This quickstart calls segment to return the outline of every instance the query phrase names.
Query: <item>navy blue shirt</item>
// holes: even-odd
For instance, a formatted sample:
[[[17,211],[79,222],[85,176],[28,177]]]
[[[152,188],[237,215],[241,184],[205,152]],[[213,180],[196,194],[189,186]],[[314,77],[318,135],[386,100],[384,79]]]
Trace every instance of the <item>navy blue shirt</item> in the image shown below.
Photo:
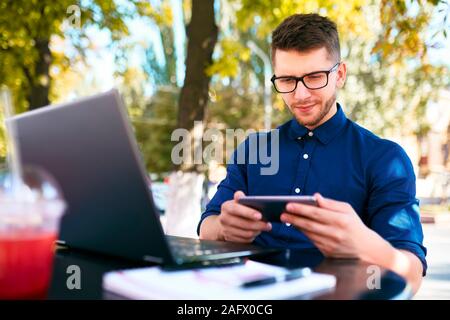
[[[257,133],[257,149],[251,147],[255,139],[250,136],[236,149],[227,168],[227,177],[219,184],[216,194],[209,203],[201,217],[199,225],[207,216],[219,214],[222,203],[233,198],[235,191],[241,190],[247,195],[311,195],[318,192],[325,197],[349,203],[368,227],[375,231],[396,248],[410,251],[420,259],[426,272],[426,249],[423,245],[423,234],[420,221],[418,201],[415,196],[415,176],[411,162],[404,150],[397,144],[386,139],[382,139],[348,119],[338,103],[336,114],[328,121],[311,131],[293,119],[268,133]],[[263,232],[255,238],[254,244],[271,247],[292,248],[314,248],[313,244],[300,230],[282,223],[272,223],[272,231]],[[261,152],[261,148],[267,149],[262,151],[269,155],[269,159],[279,155],[277,166],[263,158],[255,160],[255,154]],[[274,142],[279,142],[275,151]],[[261,136],[266,143],[261,143]],[[273,168],[277,169],[274,175]]]

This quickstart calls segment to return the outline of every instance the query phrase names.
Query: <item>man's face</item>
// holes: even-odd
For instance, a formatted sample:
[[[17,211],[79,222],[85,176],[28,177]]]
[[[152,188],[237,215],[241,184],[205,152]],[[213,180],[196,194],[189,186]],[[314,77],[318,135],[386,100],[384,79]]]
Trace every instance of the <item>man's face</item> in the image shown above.
[[[335,114],[337,109],[336,100],[337,90],[344,85],[346,74],[346,67],[344,63],[341,63],[336,71],[330,73],[328,77],[328,83],[326,87],[314,90],[306,88],[301,81],[298,82],[296,90],[289,93],[282,93],[281,95],[284,101],[298,122],[311,130],[315,128],[328,120]],[[276,77],[285,76],[293,76],[300,77],[313,72],[330,70],[337,62],[328,53],[325,47],[304,52],[292,50],[287,51],[276,49],[274,60],[274,69]]]

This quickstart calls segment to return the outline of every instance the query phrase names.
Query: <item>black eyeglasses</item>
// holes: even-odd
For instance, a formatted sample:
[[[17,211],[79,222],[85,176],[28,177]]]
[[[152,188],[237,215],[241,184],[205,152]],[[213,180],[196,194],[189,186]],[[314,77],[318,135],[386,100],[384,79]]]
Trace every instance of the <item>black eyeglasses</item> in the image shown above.
[[[306,88],[313,90],[320,89],[326,87],[328,83],[328,78],[329,74],[337,69],[341,62],[337,62],[332,68],[327,71],[318,71],[307,74],[301,77],[289,76],[284,76],[276,77],[274,74],[271,79],[271,80],[277,92],[282,93],[289,93],[295,91],[297,87],[299,81],[301,81]]]

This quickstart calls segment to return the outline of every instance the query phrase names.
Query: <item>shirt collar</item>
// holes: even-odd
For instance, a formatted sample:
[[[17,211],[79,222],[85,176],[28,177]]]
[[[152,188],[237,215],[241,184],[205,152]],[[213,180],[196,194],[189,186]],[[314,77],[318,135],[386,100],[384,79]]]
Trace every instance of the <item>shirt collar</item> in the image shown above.
[[[324,144],[328,144],[341,130],[344,126],[347,119],[339,103],[337,103],[337,111],[335,115],[327,121],[318,127],[312,130],[313,134],[320,142]],[[303,137],[311,131],[302,125],[294,118],[291,122],[289,133],[289,136],[293,139],[298,139],[299,137]]]

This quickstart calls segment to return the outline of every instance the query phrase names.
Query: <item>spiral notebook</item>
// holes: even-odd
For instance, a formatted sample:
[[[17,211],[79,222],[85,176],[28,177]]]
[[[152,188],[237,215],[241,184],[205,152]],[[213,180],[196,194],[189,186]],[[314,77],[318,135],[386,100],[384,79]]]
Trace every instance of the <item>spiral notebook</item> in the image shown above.
[[[244,264],[222,267],[176,271],[166,271],[158,267],[143,268],[110,272],[103,277],[103,289],[123,298],[144,300],[148,299],[179,300],[268,300],[303,298],[309,298],[317,294],[333,290],[336,284],[336,278],[331,275],[312,272],[308,275],[294,280],[286,281],[280,281],[270,284],[260,285],[248,288],[242,286],[245,283],[269,277],[279,277],[288,274],[289,270],[285,268],[248,260]]]

